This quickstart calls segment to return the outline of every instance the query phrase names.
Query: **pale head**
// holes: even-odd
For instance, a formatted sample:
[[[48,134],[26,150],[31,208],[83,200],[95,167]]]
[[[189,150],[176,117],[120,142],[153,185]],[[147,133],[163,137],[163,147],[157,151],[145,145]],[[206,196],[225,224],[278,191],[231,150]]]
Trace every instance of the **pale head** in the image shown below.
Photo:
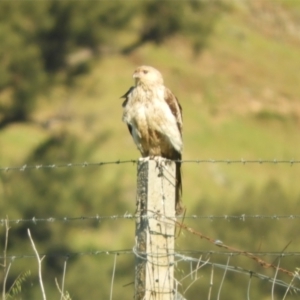
[[[135,79],[135,83],[136,85],[143,84],[147,85],[160,84],[162,85],[163,83],[163,79],[161,73],[156,69],[150,66],[140,66],[135,70],[133,74],[133,78]]]

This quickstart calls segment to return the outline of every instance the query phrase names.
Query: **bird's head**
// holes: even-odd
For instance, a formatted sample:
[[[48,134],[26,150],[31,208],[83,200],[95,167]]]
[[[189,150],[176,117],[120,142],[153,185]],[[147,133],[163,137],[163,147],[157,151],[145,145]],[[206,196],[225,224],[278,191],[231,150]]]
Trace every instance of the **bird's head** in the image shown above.
[[[147,85],[160,84],[162,85],[163,84],[163,80],[162,76],[160,72],[154,68],[149,66],[140,66],[135,70],[133,74],[133,78],[135,79],[135,84],[137,85],[142,84]]]

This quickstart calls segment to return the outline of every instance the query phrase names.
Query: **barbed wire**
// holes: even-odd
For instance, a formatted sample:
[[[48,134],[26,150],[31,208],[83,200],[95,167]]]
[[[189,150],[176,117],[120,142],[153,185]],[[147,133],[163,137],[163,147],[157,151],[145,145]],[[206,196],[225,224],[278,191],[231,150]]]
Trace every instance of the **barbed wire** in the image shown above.
[[[175,252],[178,254],[191,254],[199,256],[200,255],[209,255],[228,256],[232,257],[237,256],[241,256],[241,252],[224,251],[204,250],[176,250]],[[294,251],[289,252],[267,251],[253,251],[252,254],[258,256],[263,256],[261,257],[269,256],[274,257],[272,256],[279,257],[283,257],[296,256],[300,256],[300,252],[298,251],[292,252]]]
[[[137,163],[137,160],[118,160],[116,161],[104,161],[92,163],[85,162],[79,163],[56,163],[44,164],[29,165],[25,164],[22,166],[16,166],[0,167],[0,171],[4,172],[11,171],[21,171],[21,172],[29,170],[53,169],[66,168],[75,168],[96,167],[100,167],[100,166],[116,164],[116,165],[120,164],[133,163],[133,164]]]
[[[290,271],[275,265],[265,261],[260,257],[274,257],[276,262],[283,258],[297,260],[300,255],[300,252],[295,251],[287,252],[283,251],[279,252],[265,251],[254,252],[239,250],[225,244],[221,241],[205,236],[189,227],[180,223],[181,220],[233,221],[234,220],[242,222],[253,220],[296,220],[300,219],[300,215],[286,214],[277,214],[267,215],[253,214],[251,215],[243,214],[237,215],[194,215],[182,216],[177,218],[176,225],[202,239],[203,238],[211,243],[213,249],[223,249],[223,251],[201,250],[181,250],[169,249],[169,255],[173,255],[175,259],[175,264],[180,263],[209,265],[213,268],[215,267],[224,270],[224,278],[227,271],[243,274],[248,276],[250,282],[252,277],[272,283],[300,293],[300,288],[295,286],[293,280],[295,278],[299,279],[298,271]],[[71,217],[65,216],[61,216],[41,218],[36,217],[15,219],[0,219],[0,225],[15,224],[37,224],[42,222],[51,224],[57,222],[65,223],[72,222],[96,222],[122,220],[130,220],[134,221],[142,216],[137,214],[133,214],[126,212],[123,214],[119,214],[108,216],[98,216],[100,215]],[[118,160],[116,161],[111,161],[91,163],[69,163],[38,165],[24,165],[21,167],[0,167],[0,171],[4,172],[11,171],[23,172],[31,170],[39,170],[43,169],[50,170],[62,168],[75,168],[98,167],[106,165],[131,164],[136,165],[139,160]],[[85,256],[103,256],[110,255],[115,257],[114,263],[118,255],[130,255],[134,256],[151,257],[160,253],[150,253],[138,252],[134,249],[108,250],[95,250],[80,252],[51,252],[39,255],[46,257],[58,257],[63,258],[66,263],[68,259]],[[243,165],[250,164],[273,164],[271,165],[284,164],[290,166],[300,163],[300,160],[279,160],[275,159],[271,160],[246,160],[242,159],[236,160],[218,160],[211,159],[207,160],[182,160],[181,163],[186,163],[201,164],[208,163],[239,164]],[[228,261],[237,256],[243,256],[251,259],[262,267],[275,271],[275,277],[270,277],[254,271],[244,269],[239,266],[230,266]],[[36,254],[12,254],[6,253],[5,256],[0,256],[0,260],[5,258],[12,263],[16,260],[21,259],[36,259]],[[276,278],[278,271],[293,278],[291,282],[287,283]],[[216,263],[216,255],[228,257],[227,264]],[[155,213],[153,215],[145,216],[143,218],[156,218],[159,216]],[[163,216],[167,219],[173,217]],[[201,259],[205,256],[205,260]],[[113,268],[115,271],[115,264]]]
[[[182,255],[179,253],[175,253],[176,258],[185,262],[193,262],[198,264],[201,263],[204,265],[208,265],[221,269],[225,270],[225,272],[229,271],[246,275],[250,276],[248,277],[250,278],[255,277],[262,280],[267,281],[273,284],[279,285],[286,288],[291,289],[295,292],[299,292],[300,288],[295,286],[290,283],[287,283],[282,280],[279,280],[273,277],[267,276],[252,270],[247,270],[241,267],[235,266],[231,266],[228,264],[223,264],[207,261],[209,260],[204,260]],[[299,278],[299,274],[296,272],[294,272],[294,278]]]
[[[248,270],[238,266],[232,266],[228,264],[223,264],[210,261],[210,255],[221,255],[231,257],[238,254],[230,252],[208,251],[182,250],[184,251],[171,251],[169,255],[174,255],[176,259],[176,264],[181,263],[196,263],[197,265],[201,264],[210,266],[227,271],[246,275],[250,278],[254,277],[259,279],[265,281],[287,288],[291,289],[295,292],[300,292],[300,288],[296,286],[281,280],[256,272],[252,270]],[[40,256],[46,257],[50,257],[63,258],[67,261],[69,259],[82,256],[98,256],[102,255],[106,256],[109,255],[113,256],[124,255],[141,255],[146,258],[150,255],[153,255],[153,253],[137,253],[132,249],[122,249],[118,250],[99,250],[83,252],[63,253],[53,253],[43,254]],[[22,255],[6,255],[5,258],[13,262],[18,259],[36,259],[36,254],[24,254]],[[282,252],[268,252],[270,253],[261,252],[257,253],[258,254],[265,255],[282,256]],[[186,255],[186,254],[190,253],[201,255],[200,258],[191,257]],[[298,256],[300,255],[298,251],[293,253],[288,253],[289,256],[293,255]],[[293,277],[295,278],[299,278],[299,274],[295,270]],[[206,255],[206,259],[201,259],[202,255]],[[0,255],[0,259],[3,259],[5,257]],[[154,255],[160,255],[158,252]]]
[[[271,159],[257,159],[249,160],[241,158],[242,159],[208,159],[196,160],[198,159],[190,160],[183,160],[178,162],[185,163],[215,163],[234,164],[244,164],[242,165],[249,164],[287,164],[291,165],[298,164],[300,163],[300,160],[290,159],[286,160],[280,159],[282,160],[275,159],[277,158]]]
[[[131,254],[133,253],[132,249],[123,249],[121,250],[98,250],[90,251],[78,252],[54,253],[40,254],[40,256],[49,257],[65,258],[66,259],[82,256],[87,256],[108,255],[120,255]],[[17,255],[10,254],[12,255],[6,254],[5,258],[12,260],[12,261],[18,259],[29,259],[33,258],[36,259],[36,255],[34,254],[15,254]],[[0,255],[0,259],[2,259],[5,257]]]
[[[136,251],[132,249],[122,249],[118,250],[95,250],[79,252],[69,252],[61,253],[57,252],[40,254],[40,256],[61,258],[65,258],[67,259],[82,256],[87,256],[110,255],[127,255],[136,254]],[[237,252],[225,251],[201,250],[180,250],[170,249],[168,256],[174,255],[178,257],[182,256],[186,256],[187,254],[201,256],[221,256],[230,257],[241,256],[241,253]],[[300,256],[300,252],[281,252],[260,251],[258,252],[250,252],[253,254],[259,256],[266,257],[264,256],[273,257],[281,257],[279,258],[288,257],[296,257]],[[21,259],[29,259],[33,258],[36,259],[36,254],[6,254],[5,258],[12,260]],[[145,257],[154,255],[153,253],[139,253],[139,255],[143,255]],[[197,258],[189,257],[191,261],[199,260]],[[159,251],[154,254],[159,256],[160,255]],[[4,258],[4,256],[0,255],[0,259]],[[163,254],[166,255],[165,251]]]
[[[4,218],[0,219],[0,225],[5,225],[5,221],[11,224],[31,223],[36,224],[42,222],[48,223],[61,222],[88,221],[99,221],[99,222],[107,220],[125,220],[123,219],[135,220],[141,216],[132,214],[126,212],[122,215],[101,216],[97,215],[93,216],[66,217],[53,217],[39,218],[35,217],[24,219],[21,218],[17,219],[6,219]],[[190,219],[211,220],[209,221],[219,220],[232,221],[230,220],[246,221],[251,219],[268,220],[296,220],[300,219],[300,215],[278,215],[274,214],[270,215],[258,215],[260,214],[252,215],[242,214],[240,215],[200,215],[178,216],[175,218],[180,219]],[[151,219],[156,218],[156,214],[151,216],[143,216],[143,218],[147,218]],[[172,217],[166,216],[167,219]]]
[[[69,168],[75,168],[98,167],[108,165],[133,164],[135,164],[139,161],[136,159],[131,159],[129,160],[103,161],[88,163],[90,162],[74,163],[57,163],[29,165],[25,164],[21,166],[6,166],[0,167],[0,172],[16,171],[20,171],[22,172],[30,170],[52,169]],[[280,164],[285,164],[293,166],[295,164],[299,164],[300,160],[290,159],[282,160],[284,159],[257,159],[249,160],[241,158],[242,159],[203,159],[181,160],[173,160],[183,164],[187,163],[191,163],[202,164],[207,163],[218,164],[216,163],[225,164],[240,164],[244,165],[249,164],[271,164],[275,165]]]
[[[276,270],[286,274],[290,276],[294,275],[293,274],[292,272],[288,270],[274,265],[274,263],[270,263],[264,260],[263,260],[250,251],[245,251],[230,245],[224,244],[221,240],[215,239],[202,233],[199,231],[195,230],[191,227],[190,227],[185,224],[175,221],[175,223],[179,228],[188,232],[198,237],[207,241],[212,244],[224,249],[224,251],[229,251],[235,253],[239,253],[239,254],[248,258],[254,261],[264,268],[268,268]]]

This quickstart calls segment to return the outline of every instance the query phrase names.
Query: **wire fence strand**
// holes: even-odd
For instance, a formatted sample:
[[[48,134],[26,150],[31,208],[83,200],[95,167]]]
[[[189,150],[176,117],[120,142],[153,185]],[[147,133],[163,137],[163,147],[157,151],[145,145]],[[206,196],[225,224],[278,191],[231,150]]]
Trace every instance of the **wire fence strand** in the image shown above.
[[[139,161],[136,159],[132,159],[128,160],[104,161],[97,162],[67,163],[61,163],[39,164],[25,164],[21,166],[4,166],[0,167],[0,172],[17,171],[22,172],[32,170],[50,169],[73,168],[99,167],[107,165],[133,164],[135,164]],[[215,164],[240,164],[244,165],[249,164],[259,164],[257,165],[266,164],[270,164],[274,165],[283,164],[292,166],[296,164],[300,164],[300,160],[290,159],[276,159],[278,158],[270,159],[246,159],[240,158],[242,159],[202,159],[180,160],[174,160],[183,164],[189,163],[202,164],[210,163]]]
[[[211,238],[184,224],[194,220],[210,222],[214,221],[225,222],[234,221],[238,222],[261,221],[265,220],[269,222],[281,220],[295,222],[300,219],[300,214],[278,214],[253,214],[191,215],[177,217],[174,221],[179,228],[196,236],[200,239],[209,241],[211,245],[210,250],[169,249],[168,255],[174,256],[174,263],[176,267],[181,264],[191,267],[191,280],[187,286],[186,291],[198,280],[197,273],[201,268],[211,268],[211,277],[215,276],[214,269],[218,269],[221,274],[221,282],[218,289],[217,299],[221,299],[224,292],[223,283],[234,273],[243,275],[247,279],[247,299],[250,299],[250,286],[253,277],[271,286],[271,297],[275,296],[275,287],[279,286],[285,289],[286,294],[291,291],[300,293],[298,270],[294,271],[292,266],[289,270],[282,261],[294,261],[296,267],[300,256],[300,251],[244,251],[225,244],[220,240]],[[89,224],[93,222],[112,222],[126,220],[136,221],[140,217],[137,213],[133,214],[126,212],[122,214],[111,215],[71,216],[56,216],[8,219],[4,218],[0,219],[0,224],[3,228],[14,227],[21,225],[36,225],[40,223],[50,224],[61,223],[71,226],[70,222],[85,222]],[[114,257],[111,277],[110,296],[112,300],[117,270],[117,256],[122,255],[144,258],[149,260],[156,256],[163,255],[158,251],[150,253],[138,252],[134,245],[133,249],[107,250],[93,250],[78,252],[50,251],[44,254],[39,253],[40,257],[59,258],[64,261],[64,266],[69,259],[86,256],[101,257],[110,256]],[[104,161],[93,163],[68,163],[37,165],[31,165],[0,167],[0,172],[23,172],[41,170],[51,170],[73,168],[99,167],[109,165],[131,164],[135,166],[139,160],[117,160],[115,161]],[[221,164],[260,165],[264,164],[293,166],[300,163],[300,161],[292,159],[288,160],[267,159],[247,160],[242,159],[224,160],[208,159],[206,160],[181,160],[181,164]],[[5,257],[1,252],[0,260],[7,260],[10,266],[18,260],[36,259],[36,255],[23,253],[19,254],[5,253]],[[240,257],[250,259],[256,263],[252,266],[256,269],[262,266],[258,271],[245,269],[243,264],[239,264]],[[158,213],[151,212],[146,218],[158,218]],[[187,275],[181,276],[175,279],[180,285]],[[263,268],[268,269],[267,275],[261,273]],[[277,263],[270,263],[266,260],[272,260]],[[222,264],[221,261],[226,259],[226,263]],[[237,265],[233,265],[235,261],[239,261]],[[296,228],[299,223],[294,223]],[[164,215],[166,219],[171,218]],[[282,278],[290,281],[286,282]],[[287,275],[290,277],[282,277]]]
[[[290,289],[296,292],[300,292],[300,288],[292,284],[292,282],[286,282],[282,280],[262,274],[253,270],[248,270],[239,266],[230,265],[228,259],[234,257],[234,254],[230,252],[200,251],[191,251],[188,250],[184,251],[171,251],[170,255],[175,255],[175,264],[177,265],[180,263],[194,263],[198,265],[205,266],[213,266],[213,267],[224,271],[224,275],[229,272],[236,273],[248,276],[251,280],[252,276],[263,281],[266,282],[266,281],[275,285]],[[116,259],[117,256],[122,255],[139,255],[146,258],[147,257],[153,255],[153,253],[137,253],[132,249],[121,249],[119,250],[100,250],[83,252],[69,253],[56,253],[40,254],[41,256],[46,257],[56,257],[64,258],[66,262],[67,260],[75,257],[88,256],[112,256]],[[29,254],[27,255],[7,255],[6,258],[12,262],[18,259],[36,259],[36,254]],[[221,255],[227,256],[227,264],[218,263],[211,261],[211,256],[216,254]],[[272,255],[277,256],[283,253],[275,252],[271,253],[263,252],[259,252],[263,255]],[[186,255],[193,253],[198,255],[201,254],[200,258],[197,258]],[[299,275],[296,271],[293,275],[293,280],[295,278],[300,279]],[[299,251],[294,253],[289,253],[289,255],[293,254],[298,256],[300,255]],[[202,255],[205,255],[205,259],[201,259]],[[0,259],[3,259],[3,256],[0,256]]]
[[[127,212],[121,215],[102,216],[98,215],[93,216],[89,216],[67,217],[69,216],[61,217],[53,217],[39,218],[35,217],[23,219],[22,218],[16,219],[8,219],[4,218],[0,219],[0,225],[4,226],[7,222],[10,224],[15,224],[30,223],[34,224],[41,223],[46,223],[63,222],[61,223],[84,221],[99,221],[99,222],[107,220],[125,220],[123,219],[134,220],[140,217],[138,215],[132,214]],[[177,219],[183,219],[188,220],[192,219],[199,220],[206,220],[213,221],[217,220],[230,221],[234,220],[238,221],[257,220],[293,220],[295,221],[300,220],[300,215],[278,215],[274,214],[270,215],[262,215],[258,214],[252,215],[243,214],[239,215],[195,215],[181,216],[177,216]],[[156,215],[155,214],[151,216],[146,216],[143,218],[155,219]],[[167,218],[171,217],[165,216]]]

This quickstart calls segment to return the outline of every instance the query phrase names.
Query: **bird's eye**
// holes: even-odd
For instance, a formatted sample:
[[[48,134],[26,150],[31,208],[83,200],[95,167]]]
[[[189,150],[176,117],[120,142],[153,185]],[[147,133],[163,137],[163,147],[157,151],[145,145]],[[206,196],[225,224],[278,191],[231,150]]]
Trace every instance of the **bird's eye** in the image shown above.
[[[147,70],[143,70],[143,73],[146,74],[149,72]]]

